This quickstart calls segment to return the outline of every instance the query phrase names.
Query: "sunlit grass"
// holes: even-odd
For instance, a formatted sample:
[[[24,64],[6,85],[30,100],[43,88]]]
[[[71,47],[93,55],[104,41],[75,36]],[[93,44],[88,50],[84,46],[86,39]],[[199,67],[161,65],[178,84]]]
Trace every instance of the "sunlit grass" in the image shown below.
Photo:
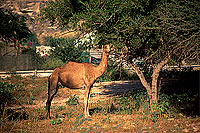
[[[192,124],[193,119],[187,117],[177,111],[176,108],[168,104],[167,96],[162,96],[161,102],[157,103],[155,108],[153,112],[149,110],[148,105],[148,101],[146,91],[142,88],[138,88],[138,90],[127,93],[117,97],[113,97],[102,100],[98,100],[97,102],[90,102],[90,113],[92,116],[88,118],[84,118],[84,104],[80,100],[78,96],[72,95],[68,98],[66,98],[66,103],[63,105],[53,104],[51,107],[51,112],[52,120],[45,120],[46,114],[46,109],[45,105],[35,106],[35,101],[41,101],[45,103],[46,99],[47,85],[47,78],[35,78],[33,82],[31,77],[23,78],[16,77],[8,79],[1,79],[1,82],[5,82],[14,84],[19,88],[16,88],[18,91],[12,94],[18,102],[12,105],[8,103],[5,104],[4,110],[1,110],[0,125],[1,131],[6,132],[75,132],[142,132],[180,132],[183,130],[188,128],[187,126],[190,122],[190,120]],[[97,94],[91,94],[93,98]],[[191,127],[188,131],[194,131]],[[57,97],[60,97],[65,93],[61,93],[62,95]]]

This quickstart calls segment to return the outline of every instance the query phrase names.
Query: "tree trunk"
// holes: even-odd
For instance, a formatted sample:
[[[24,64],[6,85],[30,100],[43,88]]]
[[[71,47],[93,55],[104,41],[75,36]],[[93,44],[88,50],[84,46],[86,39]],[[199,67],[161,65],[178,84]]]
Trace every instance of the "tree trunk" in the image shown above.
[[[143,86],[146,88],[149,98],[150,100],[152,97],[152,93],[150,84],[148,83],[143,73],[144,72],[140,72],[142,71],[138,68],[140,67],[138,67],[133,63],[130,64],[131,66],[138,76]]]
[[[152,107],[153,103],[158,101],[158,97],[157,92],[158,86],[157,88],[158,84],[158,80],[159,74],[165,64],[167,64],[170,58],[169,57],[159,63],[158,64],[153,70],[152,78],[152,82],[151,85],[149,84],[144,76],[143,72],[138,68],[140,67],[137,67],[134,63],[130,63],[131,66],[138,76],[142,84],[146,89],[149,97],[150,103],[150,108],[152,111]]]
[[[152,92],[152,102],[157,102],[158,100],[157,92],[158,86],[158,79],[160,71],[161,71],[165,64],[167,64],[169,60],[169,58],[168,58],[164,60],[159,63],[158,64],[154,69],[153,71],[152,78],[152,84],[151,88]]]

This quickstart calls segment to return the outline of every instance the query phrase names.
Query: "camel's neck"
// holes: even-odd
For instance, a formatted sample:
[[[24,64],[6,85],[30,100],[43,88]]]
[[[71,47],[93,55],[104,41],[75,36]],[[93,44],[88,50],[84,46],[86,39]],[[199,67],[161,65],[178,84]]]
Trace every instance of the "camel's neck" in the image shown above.
[[[95,77],[97,78],[101,76],[106,70],[107,66],[108,54],[104,52],[103,52],[100,64],[96,67],[97,71],[96,69]]]

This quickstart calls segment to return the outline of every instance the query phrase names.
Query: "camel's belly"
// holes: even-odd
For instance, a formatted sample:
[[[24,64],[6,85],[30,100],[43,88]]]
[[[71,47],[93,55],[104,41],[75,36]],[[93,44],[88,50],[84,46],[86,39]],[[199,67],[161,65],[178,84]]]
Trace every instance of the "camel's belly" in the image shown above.
[[[66,75],[61,75],[59,80],[61,84],[69,88],[83,88],[84,86],[84,82],[82,77],[78,76],[70,75],[69,73],[68,75],[64,74]]]
[[[69,82],[71,83],[63,83],[65,84],[61,83],[68,88],[74,89],[83,88],[84,88],[84,83],[82,82],[77,83],[73,83]]]

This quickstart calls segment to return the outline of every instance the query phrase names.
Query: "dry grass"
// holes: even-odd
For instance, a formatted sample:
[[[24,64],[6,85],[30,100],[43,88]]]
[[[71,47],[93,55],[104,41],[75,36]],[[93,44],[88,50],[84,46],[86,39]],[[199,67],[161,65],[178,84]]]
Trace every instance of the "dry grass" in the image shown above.
[[[21,84],[23,89],[21,97],[18,97],[19,102],[13,105],[8,105],[6,106],[0,119],[0,132],[66,132],[200,132],[200,118],[198,117],[194,118],[186,117],[180,114],[170,114],[157,116],[156,122],[152,120],[152,113],[146,112],[144,110],[144,105],[141,105],[138,110],[129,110],[129,112],[119,112],[120,105],[116,98],[111,97],[107,97],[97,102],[92,102],[92,96],[90,104],[90,112],[92,116],[86,119],[83,114],[83,100],[79,97],[79,104],[72,105],[68,104],[64,104],[68,96],[73,96],[68,90],[64,89],[60,89],[58,93],[55,98],[51,111],[52,119],[48,120],[44,119],[46,113],[45,104],[47,88],[47,78],[38,78],[34,79],[31,77],[26,78],[21,78],[1,79],[1,81],[4,81]],[[27,102],[23,98],[28,99],[31,91],[33,98],[33,103]],[[94,95],[94,99],[96,99],[96,95]],[[80,91],[81,95],[84,92]],[[77,89],[75,92],[78,93]],[[18,94],[15,92],[17,96]]]

